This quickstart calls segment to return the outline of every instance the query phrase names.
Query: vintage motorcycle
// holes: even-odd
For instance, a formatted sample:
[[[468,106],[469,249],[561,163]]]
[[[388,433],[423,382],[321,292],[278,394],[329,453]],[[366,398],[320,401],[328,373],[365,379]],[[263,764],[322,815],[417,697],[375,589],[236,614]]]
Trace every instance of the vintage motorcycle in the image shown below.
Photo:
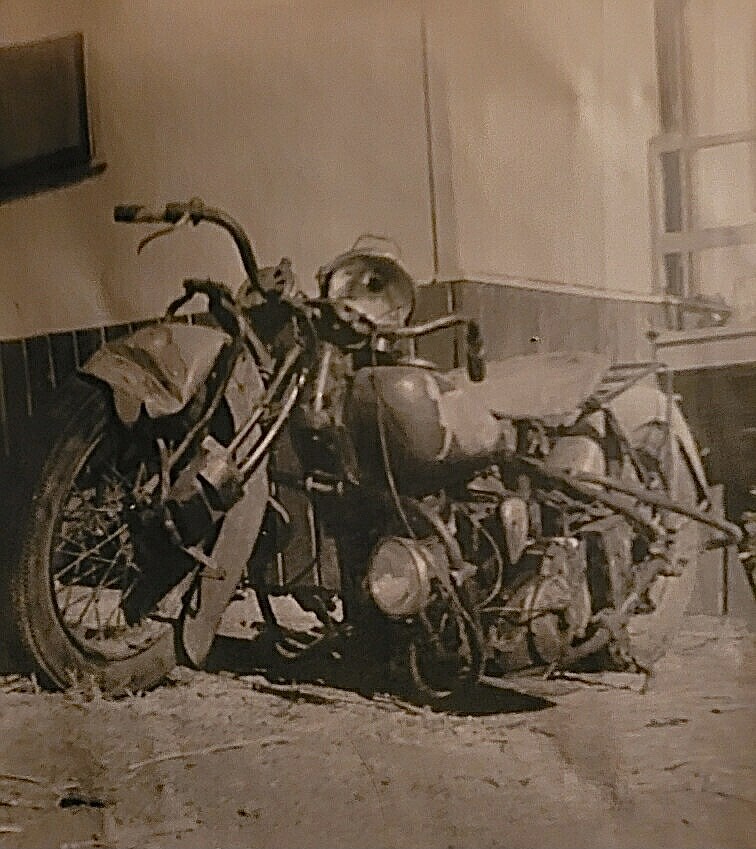
[[[338,656],[374,654],[426,700],[439,702],[489,675],[506,676],[531,667],[551,671],[582,666],[647,669],[671,637],[693,589],[696,557],[704,545],[736,542],[740,531],[708,510],[708,488],[696,447],[673,397],[655,386],[657,363],[614,365],[598,354],[536,354],[485,364],[478,324],[457,314],[411,325],[415,283],[386,241],[367,238],[320,270],[318,298],[299,293],[289,262],[259,270],[247,234],[231,216],[196,199],[153,213],[140,206],[116,206],[115,221],[164,225],[139,246],[182,225],[209,222],[226,230],[236,244],[247,278],[237,295],[221,282],[191,279],[161,321],[105,345],[93,355],[56,403],[54,438],[29,497],[19,552],[8,574],[9,622],[26,659],[48,685],[63,687],[89,678],[113,694],[156,686],[177,662],[202,666],[224,611],[240,587],[253,590],[278,654],[292,662],[338,646]],[[464,329],[466,367],[444,371],[413,356],[415,339],[455,325]],[[293,631],[278,622],[274,601],[288,594],[319,623],[306,631]],[[207,297],[208,311],[188,316],[179,313],[197,294]]]

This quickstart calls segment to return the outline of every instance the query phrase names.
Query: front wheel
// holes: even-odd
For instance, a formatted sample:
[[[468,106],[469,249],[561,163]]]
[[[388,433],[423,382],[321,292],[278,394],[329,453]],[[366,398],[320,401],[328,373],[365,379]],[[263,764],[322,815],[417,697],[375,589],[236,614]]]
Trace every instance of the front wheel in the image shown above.
[[[59,429],[31,491],[18,555],[10,563],[7,622],[25,658],[49,686],[64,687],[90,681],[109,693],[120,693],[154,687],[177,662],[173,624],[160,614],[154,592],[145,592],[144,572],[157,564],[144,561],[145,543],[136,537],[131,512],[140,498],[140,489],[155,471],[155,459],[150,457],[148,448],[124,433],[105,389],[76,379],[51,416]]]
[[[407,663],[414,694],[422,701],[432,704],[441,704],[467,691],[477,683],[483,672],[485,655],[471,615],[465,612],[442,611],[430,624],[427,614],[433,615],[433,611],[426,611],[425,628],[418,628],[418,633],[411,638],[408,645]]]

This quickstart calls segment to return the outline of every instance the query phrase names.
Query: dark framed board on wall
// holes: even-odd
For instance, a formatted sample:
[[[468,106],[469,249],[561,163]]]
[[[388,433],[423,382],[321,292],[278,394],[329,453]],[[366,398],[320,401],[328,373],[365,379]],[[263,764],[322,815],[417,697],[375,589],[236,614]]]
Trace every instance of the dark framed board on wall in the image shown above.
[[[0,48],[0,202],[78,181],[102,170],[104,165],[94,164],[90,129],[84,55],[84,41],[81,32],[64,36]]]

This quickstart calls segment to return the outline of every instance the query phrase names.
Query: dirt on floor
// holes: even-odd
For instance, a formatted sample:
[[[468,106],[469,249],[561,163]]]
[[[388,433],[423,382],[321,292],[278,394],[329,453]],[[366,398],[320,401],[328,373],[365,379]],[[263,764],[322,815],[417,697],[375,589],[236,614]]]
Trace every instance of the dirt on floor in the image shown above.
[[[756,847],[756,784],[754,780],[754,637],[735,620],[691,616],[675,645],[649,680],[629,675],[523,681],[517,689],[483,686],[469,701],[441,714],[376,691],[357,669],[347,673],[334,662],[295,676],[261,667],[260,657],[238,638],[219,638],[209,673],[177,669],[169,682],[152,692],[113,702],[86,688],[55,695],[37,691],[31,681],[7,676],[0,687],[0,847],[287,847],[440,847],[667,847]]]

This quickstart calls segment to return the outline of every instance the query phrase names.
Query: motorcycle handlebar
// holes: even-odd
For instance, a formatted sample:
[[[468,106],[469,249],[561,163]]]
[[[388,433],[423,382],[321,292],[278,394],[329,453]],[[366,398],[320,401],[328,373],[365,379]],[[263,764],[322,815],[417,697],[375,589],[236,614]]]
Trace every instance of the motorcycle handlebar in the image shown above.
[[[479,325],[476,321],[457,314],[452,314],[420,324],[397,328],[385,333],[382,330],[380,334],[398,339],[405,338],[417,338],[438,330],[460,325],[464,325],[466,329],[467,367],[468,375],[473,382],[482,382],[485,378],[486,370],[482,336]]]
[[[163,223],[174,225],[186,218],[196,225],[202,221],[210,222],[227,231],[234,241],[240,256],[245,271],[251,284],[259,290],[258,266],[247,234],[238,222],[222,210],[205,206],[201,199],[195,198],[187,202],[168,203],[161,212],[155,212],[139,204],[118,205],[114,207],[114,221],[121,223]]]
[[[410,325],[396,328],[386,331],[381,331],[381,335],[389,336],[395,338],[417,338],[435,331],[458,325],[466,325],[470,324],[470,320],[463,316],[455,314],[452,314],[420,324]]]

